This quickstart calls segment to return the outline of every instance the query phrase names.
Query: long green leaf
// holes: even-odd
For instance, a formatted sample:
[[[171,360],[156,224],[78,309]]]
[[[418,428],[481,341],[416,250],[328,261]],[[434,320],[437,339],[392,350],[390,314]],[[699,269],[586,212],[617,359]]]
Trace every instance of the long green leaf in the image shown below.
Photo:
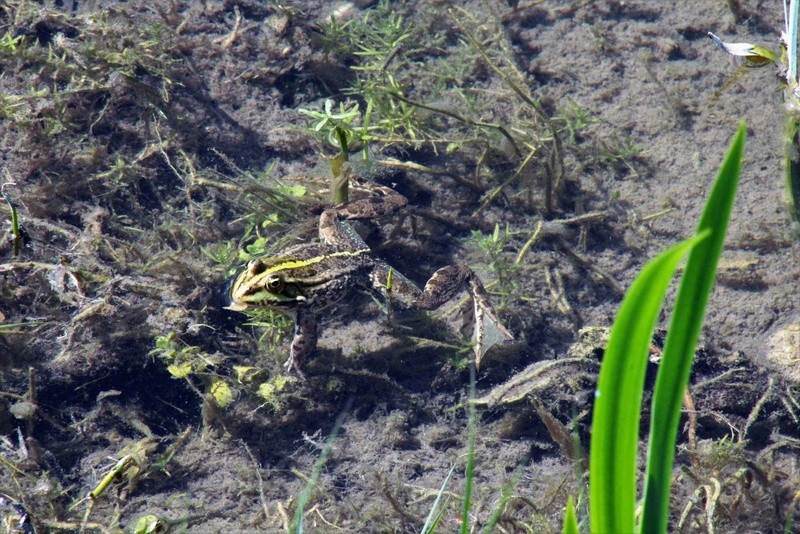
[[[789,4],[789,12],[784,14],[789,18],[785,21],[786,25],[786,36],[788,45],[786,51],[788,63],[788,68],[787,77],[790,85],[797,82],[798,78],[798,62],[797,53],[798,31],[798,20],[800,13],[800,2],[797,0],[791,0]]]
[[[313,491],[324,466],[331,451],[339,431],[343,425],[349,410],[352,404],[352,397],[346,401],[344,408],[337,418],[335,422],[332,430],[324,445],[320,455],[315,463],[310,476],[303,490],[297,500],[295,513],[289,528],[291,534],[304,534],[304,518],[305,508],[310,500]]]
[[[614,533],[633,532],[635,524],[634,513],[636,498],[636,465],[639,424],[645,373],[652,333],[668,286],[682,257],[705,236],[696,236],[672,247],[648,263],[634,281],[625,296],[615,319],[599,376],[592,425],[593,432],[590,454],[590,516],[592,531],[600,533]]]
[[[456,465],[453,465],[449,471],[437,495],[421,531],[421,534],[430,534],[434,532],[442,515],[443,511],[439,509],[442,500],[445,495],[445,491],[451,477],[455,470]]]
[[[475,365],[470,362],[470,385],[468,411],[468,436],[465,473],[465,481],[462,508],[461,534],[468,534],[471,530],[470,525],[470,521],[471,500],[474,482],[475,458],[475,449],[478,423],[476,406],[474,400],[476,397],[475,390],[476,386]]]
[[[698,226],[697,233],[710,233],[709,237],[691,251],[677,296],[654,389],[647,468],[641,529],[642,533],[665,533],[667,528],[670,487],[675,445],[683,398],[689,377],[709,295],[714,283],[718,260],[721,253],[729,219],[738,185],[746,135],[745,124],[741,123],[722,164]]]
[[[798,134],[798,121],[790,111],[786,119],[786,175],[790,206],[790,214],[795,222],[800,223],[800,161],[798,157],[798,148],[800,141]],[[796,106],[798,102],[795,92],[798,81],[798,19],[800,19],[800,0],[791,0],[788,7],[786,24],[786,35],[787,39],[786,54],[788,62],[787,83],[784,97],[788,106]]]
[[[578,522],[572,495],[568,499],[564,517],[564,521],[562,530],[562,534],[579,534]]]

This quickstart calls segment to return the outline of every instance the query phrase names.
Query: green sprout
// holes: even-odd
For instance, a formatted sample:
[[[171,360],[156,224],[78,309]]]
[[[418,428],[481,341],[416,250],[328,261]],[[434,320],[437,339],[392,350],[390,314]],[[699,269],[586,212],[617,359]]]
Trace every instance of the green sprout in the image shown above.
[[[235,261],[236,258],[233,243],[229,242],[223,242],[213,243],[207,246],[201,246],[200,250],[202,254],[216,264],[224,274],[226,278],[233,276],[238,269],[238,266]]]
[[[387,0],[383,0],[374,8],[366,11],[364,17],[341,24],[334,19],[322,27],[324,49],[328,55],[333,53],[353,59],[355,63],[351,68],[355,76],[352,85],[343,92],[367,103],[362,113],[357,103],[350,104],[340,103],[338,113],[334,109],[334,102],[326,100],[323,111],[299,110],[317,121],[312,128],[315,133],[320,133],[329,144],[346,152],[347,147],[360,143],[364,159],[368,159],[368,145],[373,142],[388,144],[394,142],[413,143],[423,135],[415,106],[396,97],[405,94],[403,85],[390,70],[390,66],[404,51],[404,43],[413,36],[411,28]]]
[[[201,352],[199,347],[179,344],[175,332],[171,332],[156,339],[155,346],[147,355],[161,359],[167,366],[167,370],[173,378],[186,380],[198,394],[203,396],[190,381],[191,376],[198,376],[204,380],[208,392],[219,407],[224,408],[232,404],[235,396],[234,391],[230,386],[225,378],[213,374],[212,370],[222,362],[219,357]]]
[[[632,162],[644,151],[642,147],[633,143],[630,138],[614,136],[608,141],[597,141],[598,147],[598,154],[589,161],[603,164],[616,169],[626,167],[635,178],[639,176]]]
[[[359,112],[359,107],[356,102],[349,110],[344,103],[339,103],[339,113],[333,113],[334,102],[330,99],[326,99],[323,112],[304,109],[299,109],[300,112],[318,121],[313,127],[314,132],[323,136],[330,145],[338,148],[337,155],[329,159],[332,175],[332,199],[334,206],[348,201],[348,190],[350,171],[348,164],[349,158],[349,146],[357,142],[363,146],[363,157],[366,161],[368,154],[367,147],[370,140],[369,128],[354,123],[365,123]]]
[[[602,119],[592,117],[590,111],[576,103],[573,99],[569,98],[565,106],[558,115],[554,115],[551,119],[556,126],[559,132],[566,132],[568,140],[570,144],[575,144],[578,133],[589,125],[599,123]]]
[[[268,352],[274,354],[283,342],[288,332],[290,332],[294,325],[293,319],[280,312],[274,310],[261,308],[249,308],[241,311],[247,316],[246,326],[253,326],[261,329],[261,334],[258,340],[259,345],[266,348]]]
[[[215,362],[206,360],[201,356],[199,347],[191,346],[180,346],[176,340],[176,336],[175,332],[170,332],[166,335],[160,336],[156,339],[155,346],[148,354],[148,356],[159,358],[168,365],[167,370],[174,378],[185,378],[192,374],[204,371]]]
[[[508,224],[501,230],[500,224],[496,224],[493,233],[486,235],[477,230],[473,230],[469,242],[486,256],[489,265],[496,278],[496,283],[490,285],[500,297],[498,307],[502,308],[508,295],[517,294],[517,285],[514,277],[518,271],[519,264],[513,261],[513,257],[507,250],[510,239],[513,235]]]
[[[13,36],[11,32],[6,31],[0,39],[0,53],[13,53],[17,52],[17,48],[23,38],[23,35]]]
[[[326,99],[322,111],[318,111],[300,108],[299,112],[312,118],[317,122],[310,127],[314,132],[320,135],[331,146],[341,150],[347,146],[352,145],[357,141],[365,144],[369,139],[368,128],[359,125],[362,121],[358,103],[348,104],[343,102],[339,102],[338,111],[334,110],[334,100]]]

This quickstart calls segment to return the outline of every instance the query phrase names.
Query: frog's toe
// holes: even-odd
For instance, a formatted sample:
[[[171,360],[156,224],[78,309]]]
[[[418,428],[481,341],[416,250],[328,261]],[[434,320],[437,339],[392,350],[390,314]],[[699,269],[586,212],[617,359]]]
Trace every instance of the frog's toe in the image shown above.
[[[284,368],[287,373],[294,375],[302,381],[306,381],[307,379],[299,363],[294,357],[294,355],[291,355],[284,364]]]

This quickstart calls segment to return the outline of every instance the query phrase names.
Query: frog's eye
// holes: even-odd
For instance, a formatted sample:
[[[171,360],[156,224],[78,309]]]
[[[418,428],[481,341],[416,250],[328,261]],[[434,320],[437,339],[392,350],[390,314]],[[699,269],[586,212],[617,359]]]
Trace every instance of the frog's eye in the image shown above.
[[[284,286],[284,282],[282,278],[278,275],[273,275],[268,277],[266,281],[266,288],[271,292],[280,292]]]
[[[264,263],[258,259],[250,262],[247,268],[248,272],[251,276],[255,276],[265,271],[266,267]]]

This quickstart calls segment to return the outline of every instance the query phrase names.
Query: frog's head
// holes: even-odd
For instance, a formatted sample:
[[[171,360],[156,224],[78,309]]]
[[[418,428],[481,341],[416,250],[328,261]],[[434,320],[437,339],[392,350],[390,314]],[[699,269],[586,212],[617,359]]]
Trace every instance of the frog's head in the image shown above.
[[[232,286],[231,295],[232,304],[227,309],[239,311],[252,307],[261,307],[274,309],[282,311],[291,311],[299,304],[306,300],[301,291],[293,272],[304,266],[302,261],[283,257],[253,259],[248,263],[247,268],[241,272]]]

